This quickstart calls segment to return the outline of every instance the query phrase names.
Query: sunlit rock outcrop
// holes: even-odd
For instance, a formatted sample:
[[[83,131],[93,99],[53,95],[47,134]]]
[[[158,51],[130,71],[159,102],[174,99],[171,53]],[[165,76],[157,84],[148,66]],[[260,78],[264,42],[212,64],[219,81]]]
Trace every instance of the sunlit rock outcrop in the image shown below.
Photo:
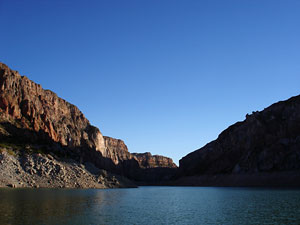
[[[98,128],[92,126],[79,109],[75,106],[60,98],[53,92],[49,90],[45,90],[39,85],[30,80],[25,76],[21,76],[18,72],[10,69],[4,64],[0,63],[0,111],[4,113],[8,119],[16,119],[21,122],[22,128],[31,129],[37,132],[42,131],[48,134],[48,135],[53,141],[61,143],[63,146],[74,147],[78,147],[87,146],[101,152],[105,150],[104,140],[102,135]]]
[[[132,153],[133,157],[134,155],[135,157],[139,163],[139,165],[143,168],[155,168],[159,167],[164,168],[177,168],[176,164],[174,163],[172,159],[164,156],[158,155],[153,155],[149,152],[145,152],[147,153]]]
[[[94,164],[98,169],[103,169],[121,175],[128,177],[133,180],[144,181],[142,180],[155,181],[171,177],[169,173],[164,170],[144,170],[150,168],[176,168],[171,159],[160,156],[145,157],[146,161],[140,160],[140,156],[131,154],[122,140],[109,137],[103,137],[99,129],[91,125],[80,110],[75,106],[60,98],[52,91],[46,90],[26,77],[21,75],[16,71],[12,70],[4,64],[0,62],[0,144],[7,145],[15,151],[26,153],[27,149],[37,149],[38,152],[54,153],[75,160],[80,164],[90,162]],[[148,163],[146,167],[144,161]]]

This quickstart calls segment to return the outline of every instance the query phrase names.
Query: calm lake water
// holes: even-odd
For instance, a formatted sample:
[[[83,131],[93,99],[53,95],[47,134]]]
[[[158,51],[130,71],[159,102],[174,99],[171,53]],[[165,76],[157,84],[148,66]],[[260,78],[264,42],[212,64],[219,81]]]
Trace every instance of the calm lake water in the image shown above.
[[[137,189],[80,190],[20,189],[0,189],[0,224],[44,224],[61,224],[84,225],[93,224],[102,225],[109,224],[116,225],[137,224],[148,225],[171,224],[182,225],[187,224],[191,225],[196,224],[300,224],[300,190],[241,188],[183,187],[141,187]]]

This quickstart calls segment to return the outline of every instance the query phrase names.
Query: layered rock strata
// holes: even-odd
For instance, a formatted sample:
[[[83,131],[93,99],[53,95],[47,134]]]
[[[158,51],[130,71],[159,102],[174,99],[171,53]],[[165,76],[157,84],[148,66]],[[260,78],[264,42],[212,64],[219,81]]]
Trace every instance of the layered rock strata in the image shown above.
[[[141,167],[144,168],[155,168],[159,167],[164,168],[177,168],[176,164],[174,163],[172,159],[164,156],[158,155],[153,155],[149,152],[145,152],[147,153],[132,153],[132,154],[136,159]]]
[[[24,76],[22,76],[16,71],[12,70],[4,64],[0,63],[0,143],[11,145],[18,144],[18,149],[24,149],[25,146],[32,146],[37,144],[44,147],[43,153],[53,153],[61,157],[75,160],[80,164],[90,162],[100,169],[104,169],[113,173],[122,175],[134,180],[155,180],[167,177],[168,174],[157,170],[149,172],[144,170],[145,168],[140,162],[137,157],[128,152],[127,147],[123,141],[109,137],[103,137],[99,129],[91,125],[80,110],[75,106],[60,98],[53,91],[45,90],[40,85],[35,83]],[[162,157],[158,157],[149,164],[151,168],[158,168],[161,166],[167,166],[167,161]],[[176,168],[170,163],[171,168]]]
[[[156,155],[152,157],[151,153],[129,153],[126,145],[122,140],[104,136],[106,150],[105,150],[114,163],[114,167],[110,168],[115,172],[123,175],[131,179],[139,182],[143,182],[143,184],[157,183],[158,182],[171,179],[175,174],[177,170],[177,167],[170,158]]]
[[[96,150],[102,152],[105,150],[104,139],[99,129],[91,125],[79,109],[75,106],[60,98],[53,92],[49,90],[45,90],[39,85],[30,80],[25,76],[21,76],[18,72],[10,69],[4,64],[0,63],[0,112],[3,112],[6,117],[10,119],[14,119],[19,121],[22,128],[34,130],[36,132],[41,131],[45,133],[54,141],[71,148],[85,146]]]

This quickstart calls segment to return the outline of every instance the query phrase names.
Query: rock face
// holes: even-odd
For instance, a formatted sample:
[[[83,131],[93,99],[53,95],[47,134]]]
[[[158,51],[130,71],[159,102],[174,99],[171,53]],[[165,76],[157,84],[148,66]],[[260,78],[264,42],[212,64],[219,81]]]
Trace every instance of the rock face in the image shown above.
[[[129,160],[133,158],[131,154],[128,151],[128,149],[126,145],[122,140],[104,136],[105,145],[105,149],[103,153],[103,156],[107,157],[112,159],[112,160],[116,165],[122,163],[122,161],[127,160]]]
[[[284,101],[274,104],[260,112],[254,112],[250,115],[247,115],[245,121],[237,123],[231,126],[220,134],[216,140],[180,159],[180,170],[181,176],[205,175],[228,174],[235,174],[239,175],[246,174],[289,172],[293,171],[298,175],[300,172],[300,96],[296,96]]]
[[[120,174],[134,180],[136,179],[136,175],[140,169],[139,165],[135,157],[130,153],[129,152],[127,147],[124,141],[110,137],[104,136],[105,144],[105,149],[103,155],[104,153],[105,158],[98,157],[97,161],[103,161],[95,164],[107,165],[104,167],[106,168],[110,171]]]
[[[151,153],[147,152],[145,153],[132,153],[133,157],[137,161],[139,166],[139,170],[135,170],[134,174],[133,175],[138,183],[142,185],[163,185],[163,182],[171,180],[175,178],[178,168],[174,162],[170,158],[158,155],[152,155]]]
[[[22,125],[22,128],[31,129],[37,132],[41,131],[47,134],[52,140],[61,144],[72,148],[86,146],[101,152],[105,150],[104,139],[98,128],[91,126],[89,122],[76,106],[73,105],[60,98],[54,93],[51,91],[42,89],[40,85],[35,83],[24,76],[22,76],[17,72],[10,69],[4,64],[0,63],[0,111],[4,113],[6,116],[20,121]]]
[[[175,164],[171,158],[166,157],[159,155],[153,155],[149,152],[145,152],[147,153],[132,153],[132,155],[136,158],[139,163],[140,167],[145,168],[155,168],[159,167],[164,168],[177,168],[176,164]]]
[[[172,159],[162,156],[157,156],[159,155],[152,156],[151,153],[129,153],[127,147],[123,141],[121,140],[105,136],[104,137],[106,149],[106,157],[112,159],[113,165],[110,170],[123,175],[131,179],[140,182],[149,183],[155,183],[166,180],[171,179],[175,174],[177,170],[177,166],[173,163]]]
[[[100,169],[104,169],[113,173],[125,176],[133,180],[139,180],[155,181],[169,177],[168,172],[159,170],[144,170],[150,168],[156,168],[165,167],[176,168],[169,159],[163,157],[153,156],[146,160],[149,164],[140,164],[139,158],[129,153],[127,147],[123,141],[109,137],[103,137],[99,129],[91,125],[79,109],[75,106],[60,98],[53,91],[46,90],[26,77],[21,75],[16,71],[12,70],[4,64],[0,63],[0,143],[9,144],[19,144],[18,149],[24,149],[27,145],[32,146],[38,144],[44,148],[43,152],[51,153],[76,160],[79,164],[90,162]]]

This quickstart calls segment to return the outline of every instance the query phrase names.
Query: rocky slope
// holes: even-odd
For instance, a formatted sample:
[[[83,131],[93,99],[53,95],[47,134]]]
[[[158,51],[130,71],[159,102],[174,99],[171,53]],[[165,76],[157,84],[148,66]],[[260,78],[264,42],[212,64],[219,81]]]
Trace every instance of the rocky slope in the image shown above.
[[[236,178],[241,177],[232,184],[250,186],[243,177],[252,175],[253,185],[260,183],[258,178],[262,173],[267,178],[274,177],[268,183],[274,185],[280,185],[286,182],[291,184],[296,183],[300,184],[300,179],[296,181],[296,177],[300,178],[300,95],[286,100],[274,104],[260,112],[254,112],[250,115],[247,115],[245,121],[237,123],[231,126],[220,134],[216,140],[182,158],[180,162],[179,170],[182,177],[191,176],[206,176],[207,179],[197,177],[199,184],[214,183],[212,177],[225,176],[230,175]],[[230,185],[228,179],[222,179],[216,183],[222,186],[222,182]],[[279,178],[276,174],[280,174]]]
[[[168,175],[165,171],[155,170],[150,172],[145,170],[139,163],[138,159],[128,151],[127,147],[122,140],[107,137],[103,137],[99,129],[91,125],[79,109],[75,106],[60,98],[54,93],[48,90],[44,90],[40,85],[35,83],[24,76],[22,76],[16,71],[12,70],[4,64],[0,63],[0,143],[11,145],[17,144],[22,150],[26,146],[33,146],[37,144],[43,147],[43,153],[52,153],[57,156],[74,160],[81,164],[84,163],[91,163],[100,169],[104,169],[113,173],[122,175],[134,180],[149,180],[165,179]],[[153,161],[152,166],[159,168],[159,165],[155,166]],[[158,159],[154,162],[160,163]],[[152,173],[160,173],[155,175]]]
[[[27,149],[20,150],[16,151],[12,146],[6,146],[6,148],[0,146],[0,187],[22,187],[71,188],[110,188],[131,187],[135,187],[137,186],[126,178],[111,174],[104,170],[100,170],[90,163],[80,164],[74,160],[70,159],[61,160],[52,154],[29,153],[31,147],[27,146]]]

